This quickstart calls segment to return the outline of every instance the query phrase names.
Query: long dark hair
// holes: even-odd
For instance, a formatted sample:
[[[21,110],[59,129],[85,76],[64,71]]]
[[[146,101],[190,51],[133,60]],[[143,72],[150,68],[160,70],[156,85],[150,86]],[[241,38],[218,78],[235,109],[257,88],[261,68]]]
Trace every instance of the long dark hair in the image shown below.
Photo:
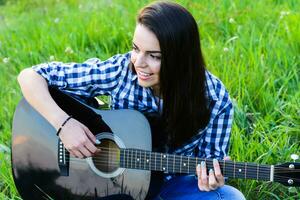
[[[166,125],[170,141],[173,147],[178,147],[187,141],[201,129],[205,127],[209,120],[210,116],[207,97],[205,91],[205,63],[202,54],[200,44],[200,38],[196,22],[192,15],[181,5],[167,1],[158,1],[143,8],[139,13],[137,20],[138,23],[143,25],[155,34],[159,42],[162,56],[161,59],[160,82],[160,94],[163,99],[163,109],[162,116],[166,121]]]

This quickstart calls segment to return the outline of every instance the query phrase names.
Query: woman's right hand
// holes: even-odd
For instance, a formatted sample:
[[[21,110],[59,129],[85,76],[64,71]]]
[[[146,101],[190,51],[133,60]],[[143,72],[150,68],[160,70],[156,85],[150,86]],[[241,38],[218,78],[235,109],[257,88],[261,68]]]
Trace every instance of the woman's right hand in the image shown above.
[[[50,122],[52,126],[58,129],[64,121],[68,116],[56,103],[51,96],[48,89],[48,84],[46,80],[40,75],[31,68],[26,68],[19,74],[18,79],[20,85],[24,96],[29,103],[46,119]],[[59,134],[61,140],[65,147],[70,153],[72,155],[79,158],[89,157],[98,151],[95,145],[96,141],[95,137],[87,127],[75,119],[72,118],[63,126]]]
[[[66,149],[70,152],[70,154],[78,158],[83,158],[92,156],[94,154],[99,151],[95,145],[96,141],[96,137],[93,134],[86,126],[75,119],[71,118],[62,128],[59,134],[59,136]]]

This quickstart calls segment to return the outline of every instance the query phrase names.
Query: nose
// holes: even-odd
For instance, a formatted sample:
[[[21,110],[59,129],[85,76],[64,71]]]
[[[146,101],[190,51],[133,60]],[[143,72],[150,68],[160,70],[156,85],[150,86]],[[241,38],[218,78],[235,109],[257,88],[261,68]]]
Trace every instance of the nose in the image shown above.
[[[146,66],[145,57],[143,53],[140,52],[136,54],[136,61],[135,59],[134,65],[137,67],[145,67]]]

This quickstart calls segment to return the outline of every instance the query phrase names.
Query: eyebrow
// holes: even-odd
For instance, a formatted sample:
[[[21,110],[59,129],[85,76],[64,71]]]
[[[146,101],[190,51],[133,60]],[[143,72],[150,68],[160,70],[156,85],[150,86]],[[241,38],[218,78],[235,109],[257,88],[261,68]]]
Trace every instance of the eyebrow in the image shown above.
[[[148,53],[161,53],[161,51],[145,51]],[[133,42],[132,42],[135,47],[139,49],[139,47]]]

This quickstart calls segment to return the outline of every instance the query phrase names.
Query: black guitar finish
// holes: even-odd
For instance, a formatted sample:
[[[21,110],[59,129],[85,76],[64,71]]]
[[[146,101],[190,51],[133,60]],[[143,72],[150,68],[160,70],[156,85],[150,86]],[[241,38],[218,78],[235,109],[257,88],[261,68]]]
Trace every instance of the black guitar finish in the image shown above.
[[[195,174],[196,166],[202,161],[206,161],[208,168],[213,168],[212,160],[178,155],[167,154],[166,142],[160,120],[154,115],[148,115],[148,120],[139,112],[132,110],[120,110],[110,111],[98,110],[82,103],[50,87],[50,92],[58,104],[69,114],[86,125],[96,136],[100,143],[96,145],[102,151],[91,158],[81,159],[70,157],[56,135],[55,130],[48,122],[23,99],[19,104],[14,115],[12,143],[12,165],[14,181],[19,192],[24,200],[56,199],[60,200],[67,199],[77,200],[106,199],[151,199],[160,189],[162,182],[163,172],[170,173],[176,173]],[[220,165],[223,175],[231,178],[252,179],[282,183],[288,186],[300,186],[300,164],[295,162],[278,165],[268,165],[252,163],[246,163],[231,161],[220,161]]]
[[[124,169],[124,171],[114,177],[102,177],[96,174],[85,160],[71,158],[66,160],[68,167],[69,175],[64,174],[58,164],[59,157],[58,152],[58,138],[53,127],[23,99],[19,104],[15,113],[13,127],[12,150],[12,158],[13,174],[16,186],[20,194],[24,200],[57,199],[82,199],[86,200],[93,199],[122,199],[141,199],[150,198],[154,193],[159,191],[159,187],[162,179],[162,172],[153,172],[153,176],[150,179],[151,172],[131,169]],[[112,133],[112,138],[117,137],[121,139],[126,148],[138,148],[148,150],[152,150],[150,126],[144,116],[140,114],[136,115],[136,111],[127,110],[119,111],[106,111],[96,110],[83,104],[72,98],[53,88],[49,88],[52,96],[58,104],[69,114],[86,125],[95,134],[108,133]],[[150,182],[152,193],[148,193]]]

